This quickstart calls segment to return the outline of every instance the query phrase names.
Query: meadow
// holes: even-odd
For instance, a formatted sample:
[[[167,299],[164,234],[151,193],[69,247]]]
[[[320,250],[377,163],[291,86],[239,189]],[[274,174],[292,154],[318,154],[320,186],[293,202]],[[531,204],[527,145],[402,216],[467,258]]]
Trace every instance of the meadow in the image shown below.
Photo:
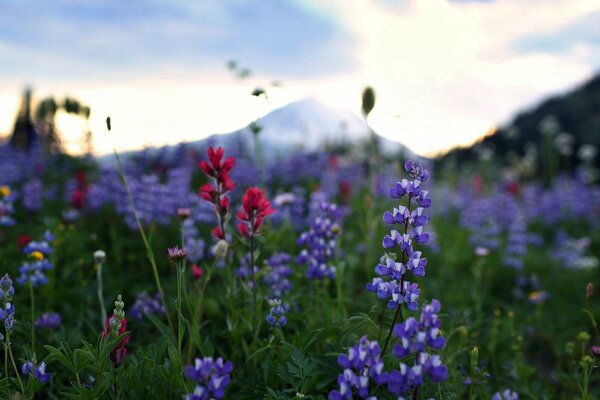
[[[600,335],[598,331],[600,232],[600,188],[578,173],[555,175],[551,181],[504,179],[493,160],[482,160],[471,171],[405,157],[381,157],[370,163],[352,153],[337,150],[289,154],[256,162],[252,151],[209,142],[201,149],[181,145],[172,151],[146,152],[100,164],[94,158],[47,154],[40,146],[22,152],[4,144],[0,149],[0,289],[2,332],[0,398],[11,399],[381,399],[592,399],[600,397]]]

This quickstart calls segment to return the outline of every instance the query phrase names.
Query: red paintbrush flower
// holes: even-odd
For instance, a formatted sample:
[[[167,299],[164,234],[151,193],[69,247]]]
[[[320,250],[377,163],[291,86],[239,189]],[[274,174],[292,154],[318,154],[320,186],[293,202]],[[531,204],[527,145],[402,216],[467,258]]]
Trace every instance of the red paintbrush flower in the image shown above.
[[[210,203],[214,204],[218,219],[218,225],[212,232],[218,239],[225,240],[224,225],[227,219],[230,209],[230,201],[226,194],[235,188],[235,184],[229,175],[235,163],[235,158],[229,157],[223,161],[224,149],[220,147],[215,149],[211,146],[208,150],[208,162],[203,160],[199,165],[200,169],[209,177],[212,182],[209,182],[200,187],[200,191],[199,196]]]
[[[248,238],[251,235],[255,235],[260,233],[260,228],[265,218],[272,214],[275,210],[271,207],[271,203],[266,196],[263,190],[251,186],[242,197],[242,207],[243,209],[237,212],[237,218],[241,221],[238,225],[238,230],[241,235]]]

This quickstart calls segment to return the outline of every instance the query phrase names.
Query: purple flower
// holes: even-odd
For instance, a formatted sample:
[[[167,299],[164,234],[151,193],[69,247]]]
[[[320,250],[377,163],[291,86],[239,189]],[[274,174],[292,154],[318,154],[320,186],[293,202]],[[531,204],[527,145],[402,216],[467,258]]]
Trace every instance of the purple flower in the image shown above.
[[[401,395],[423,384],[426,376],[433,382],[441,382],[447,379],[448,372],[439,355],[430,354],[430,351],[440,351],[445,345],[445,339],[440,333],[441,323],[437,315],[441,307],[440,302],[434,299],[431,303],[423,307],[418,322],[415,318],[410,317],[401,323],[395,325],[393,332],[395,337],[399,340],[393,349],[393,354],[397,357],[403,359],[414,355],[414,363],[412,367],[400,362],[400,369],[391,371],[389,375],[388,389],[392,394]]]
[[[148,315],[154,315],[163,316],[167,313],[160,299],[160,295],[158,292],[153,296],[149,296],[146,292],[142,292],[137,295],[136,300],[131,310],[131,314],[135,319],[141,320]]]
[[[355,398],[355,394],[361,398],[376,398],[370,396],[377,386],[387,383],[388,379],[388,375],[384,370],[384,363],[380,356],[380,348],[377,341],[369,341],[367,336],[363,336],[357,345],[355,345],[348,350],[348,354],[340,354],[338,358],[338,364],[343,368],[343,372],[338,375],[338,381],[339,389],[331,391],[328,396],[329,400],[349,400]]]
[[[14,294],[14,288],[11,280],[8,274],[5,274],[0,280],[0,302],[1,306],[0,311],[0,321],[4,321],[5,330],[9,333],[12,332],[15,320],[15,306],[11,302],[12,298]]]
[[[272,299],[268,301],[271,308],[266,318],[266,320],[271,326],[276,328],[280,328],[286,325],[287,319],[285,316],[285,310],[281,303],[281,300],[277,299]]]
[[[61,315],[59,313],[55,313],[45,312],[40,317],[36,319],[35,323],[36,329],[56,329],[61,325],[62,321]]]
[[[424,276],[428,260],[422,257],[422,252],[413,250],[413,243],[426,244],[430,238],[430,234],[424,228],[428,221],[425,210],[431,206],[431,200],[428,191],[422,189],[421,184],[429,179],[430,173],[416,162],[410,160],[405,163],[405,168],[413,180],[403,179],[390,188],[389,192],[390,198],[399,199],[407,196],[406,205],[400,205],[393,208],[392,212],[386,211],[383,215],[384,223],[390,225],[401,225],[401,231],[394,229],[384,236],[382,243],[383,248],[390,251],[399,248],[401,253],[397,256],[391,253],[386,253],[375,268],[375,272],[379,277],[373,279],[372,283],[367,284],[367,290],[376,293],[379,300],[388,300],[388,308],[395,309],[403,303],[406,303],[408,308],[413,311],[417,309],[420,291],[417,284],[408,282],[406,278],[407,271],[411,272],[413,276]]]
[[[498,392],[494,393],[491,399],[492,400],[519,400],[519,397],[517,393],[509,389],[506,389],[502,392]]]
[[[178,246],[174,246],[176,247],[168,248],[168,257],[171,261],[176,262],[183,261],[181,260],[187,259],[186,258],[188,254],[187,250],[184,248],[179,248]]]
[[[185,398],[190,400],[207,399],[211,398],[220,399],[224,398],[224,392],[230,381],[230,374],[233,368],[232,362],[225,362],[220,357],[213,361],[213,357],[205,357],[203,358],[196,358],[194,365],[189,365],[184,368],[184,375],[189,379],[194,380],[197,384],[193,393],[186,394]]]
[[[302,233],[297,240],[298,244],[306,246],[297,257],[297,263],[307,265],[307,270],[306,274],[309,279],[335,279],[336,273],[335,266],[330,263],[341,253],[338,247],[337,239],[341,232],[341,221],[343,214],[335,204],[322,201],[317,204],[317,210],[308,230]]]
[[[39,381],[39,382],[46,383],[51,380],[51,374],[46,372],[46,366],[45,362],[40,363],[38,367],[34,355],[34,359],[30,361],[26,361],[23,365],[21,371],[25,375],[29,375],[35,377],[33,378]]]
[[[292,289],[292,285],[289,279],[293,274],[293,272],[290,266],[292,260],[290,255],[286,253],[276,253],[267,260],[267,266],[264,281],[269,288],[269,298],[281,298]]]

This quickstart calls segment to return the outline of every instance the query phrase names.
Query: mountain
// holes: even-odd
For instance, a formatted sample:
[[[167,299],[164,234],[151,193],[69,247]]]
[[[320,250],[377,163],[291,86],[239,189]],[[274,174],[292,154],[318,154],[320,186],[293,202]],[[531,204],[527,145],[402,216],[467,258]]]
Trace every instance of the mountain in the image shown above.
[[[269,157],[287,154],[292,151],[303,151],[312,152],[327,146],[331,147],[349,145],[365,144],[370,140],[369,129],[362,118],[347,109],[335,108],[327,106],[315,99],[310,98],[294,102],[272,111],[261,118],[258,122],[262,129],[259,135],[259,139],[265,156]],[[215,134],[201,140],[187,143],[191,147],[199,147],[208,144],[239,148],[244,147],[253,151],[253,137],[248,125],[233,132],[222,134]],[[377,139],[382,150],[387,154],[396,154],[400,152],[410,155],[415,155],[401,144],[377,135]],[[104,156],[99,159],[101,163],[112,163],[113,156]],[[136,151],[124,153],[124,156],[135,155]],[[174,150],[176,146],[166,146],[167,151]],[[160,151],[156,149],[148,152]]]
[[[441,157],[441,161],[452,158],[461,163],[473,161],[477,156],[478,149],[485,147],[493,150],[499,160],[503,160],[509,152],[522,157],[527,150],[534,148],[538,152],[537,165],[539,171],[555,170],[553,168],[570,169],[578,163],[578,151],[585,145],[593,145],[596,149],[600,149],[600,74],[597,75],[568,93],[554,96],[527,110],[518,113],[512,121],[496,131],[493,135],[486,137],[481,141],[468,148],[455,149]],[[545,157],[543,153],[548,140],[544,138],[543,130],[549,133],[553,146],[560,154],[558,160],[552,160],[553,157]],[[596,158],[591,161],[600,167],[600,160],[596,151]]]

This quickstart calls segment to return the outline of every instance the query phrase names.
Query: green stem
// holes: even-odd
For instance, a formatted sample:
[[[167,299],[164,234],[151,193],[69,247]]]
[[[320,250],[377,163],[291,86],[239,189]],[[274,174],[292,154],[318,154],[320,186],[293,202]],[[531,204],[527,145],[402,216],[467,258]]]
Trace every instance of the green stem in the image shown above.
[[[184,333],[184,322],[183,315],[181,310],[182,300],[182,279],[183,271],[182,262],[178,261],[176,264],[177,276],[177,301],[178,323],[178,346],[177,348],[181,359],[182,349],[182,341]]]
[[[160,280],[157,266],[152,249],[147,238],[138,215],[127,181],[123,167],[119,156],[115,148],[112,148],[117,161],[119,175],[127,193],[128,199],[133,212],[137,227],[140,233],[147,252],[147,257],[152,267],[155,281],[162,303],[165,308],[169,327],[174,333],[174,327],[168,310]]]
[[[31,282],[30,281],[29,287],[30,291],[31,307],[31,350],[33,354],[35,352],[34,348],[35,344],[35,302],[33,286]]]
[[[256,330],[256,315],[257,307],[256,290],[256,286],[254,270],[254,236],[251,232],[250,239],[250,265],[252,288],[253,307],[252,318],[252,336],[254,337]],[[252,227],[254,224],[254,218],[252,218],[251,225]]]
[[[18,368],[16,366],[12,352],[12,350],[9,344],[8,349],[11,360],[21,391],[24,395],[25,391],[24,386],[19,374]],[[9,338],[8,334],[6,339],[8,343],[11,343],[9,342]]]
[[[97,280],[98,282],[97,293],[100,305],[101,311],[101,326],[104,327],[104,324],[107,318],[107,315],[104,301],[103,296],[103,291],[102,268],[102,263],[98,263],[96,266],[97,272]]]

